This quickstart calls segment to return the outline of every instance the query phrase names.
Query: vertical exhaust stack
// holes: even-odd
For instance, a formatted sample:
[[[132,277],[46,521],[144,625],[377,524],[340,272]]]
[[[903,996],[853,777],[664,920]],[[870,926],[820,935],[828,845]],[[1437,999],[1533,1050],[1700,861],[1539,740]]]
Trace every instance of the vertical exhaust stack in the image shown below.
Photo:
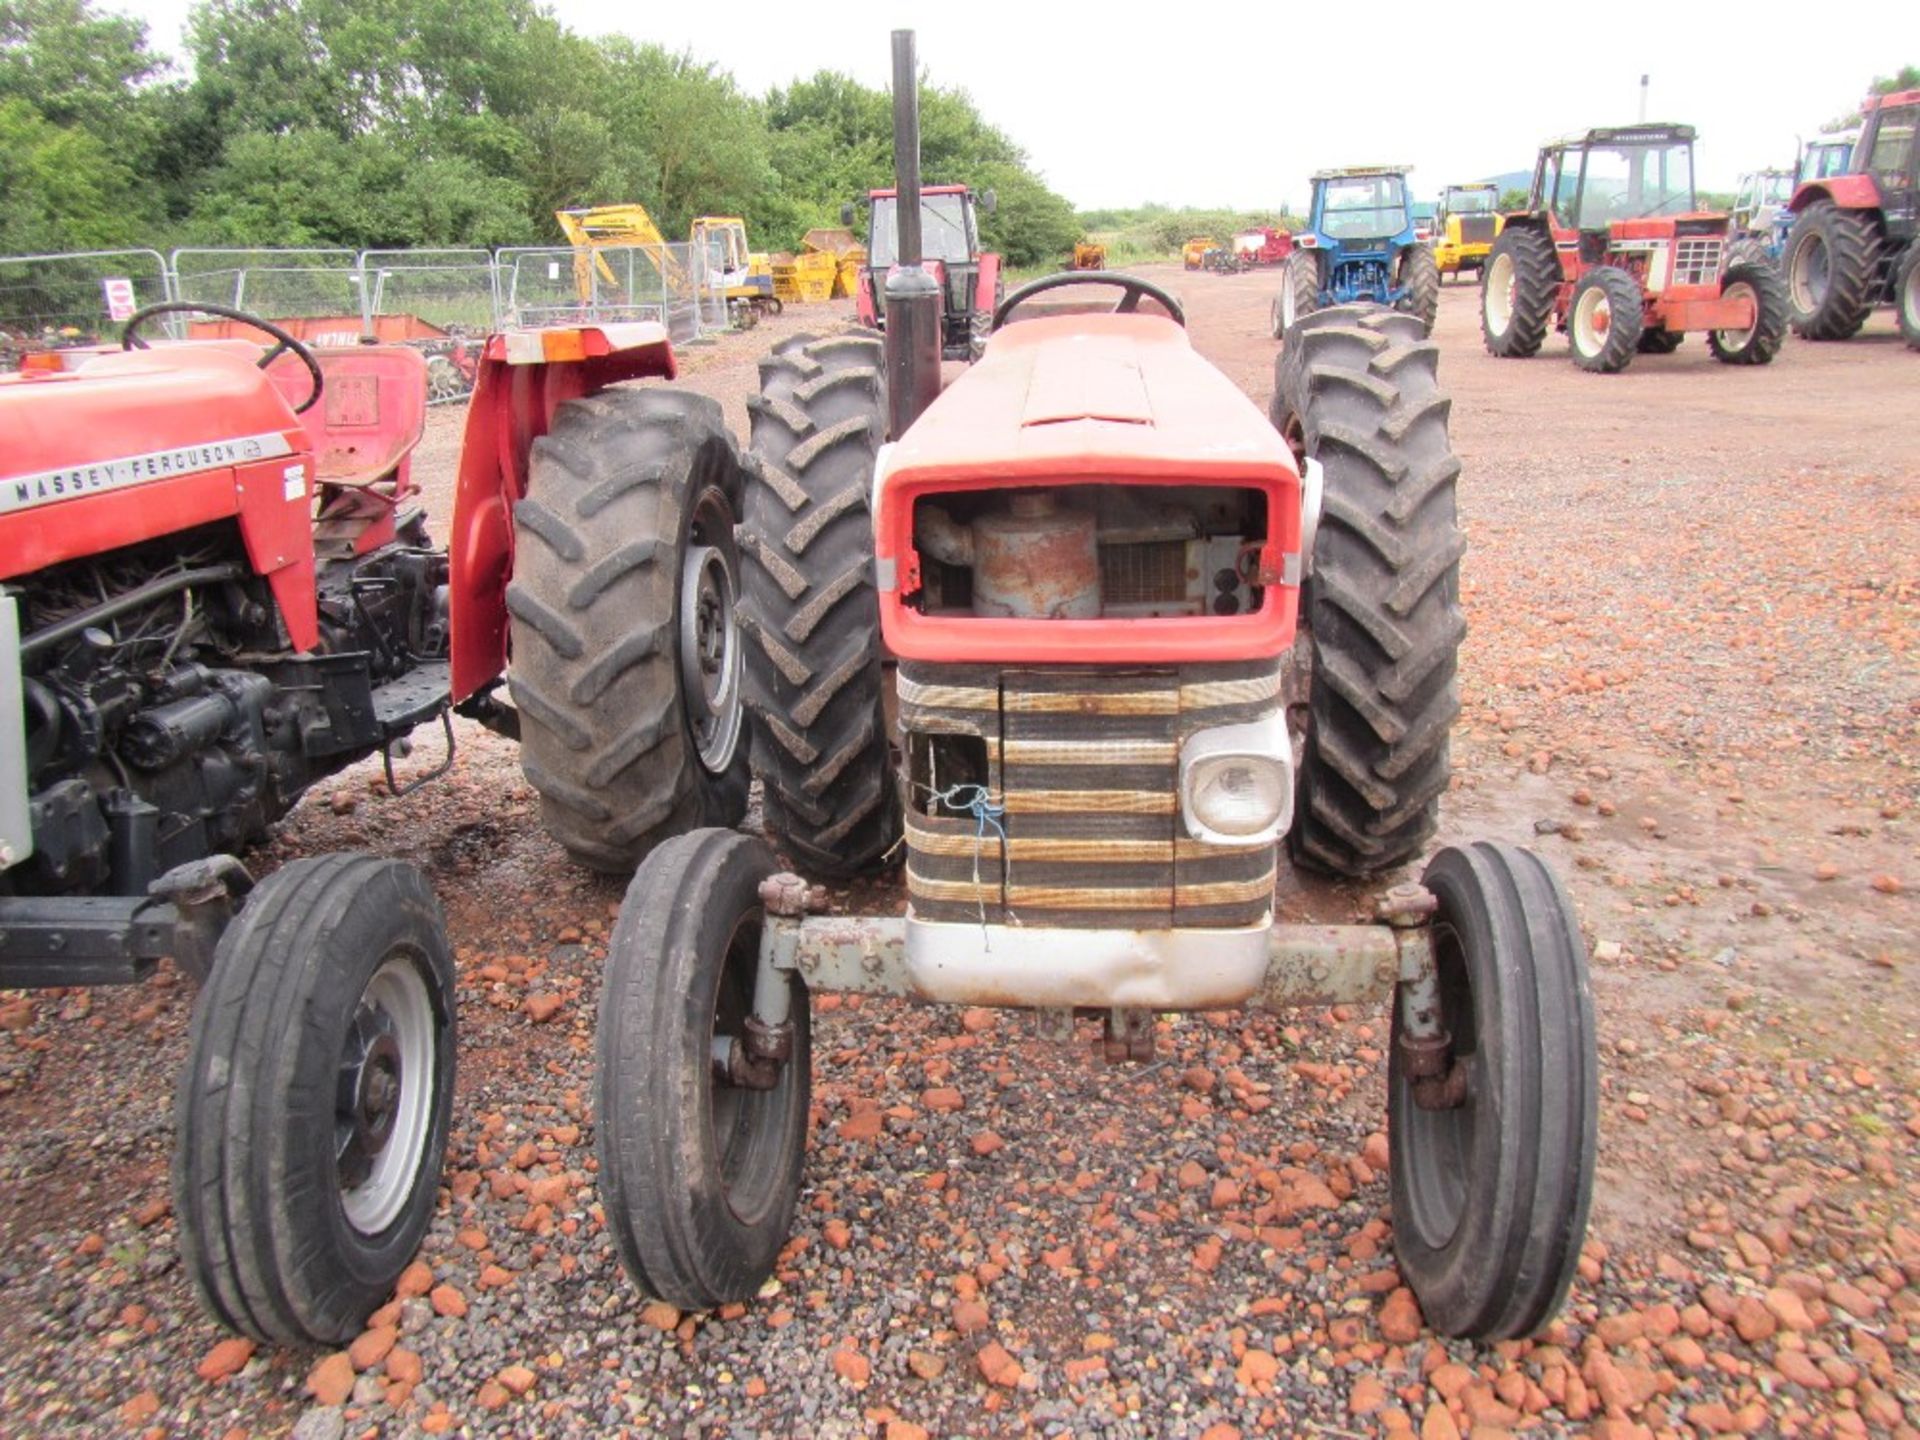
[[[890,439],[899,439],[940,393],[943,307],[940,285],[923,267],[917,62],[914,31],[898,30],[892,32],[894,132],[896,184],[897,266],[885,280],[886,348]]]

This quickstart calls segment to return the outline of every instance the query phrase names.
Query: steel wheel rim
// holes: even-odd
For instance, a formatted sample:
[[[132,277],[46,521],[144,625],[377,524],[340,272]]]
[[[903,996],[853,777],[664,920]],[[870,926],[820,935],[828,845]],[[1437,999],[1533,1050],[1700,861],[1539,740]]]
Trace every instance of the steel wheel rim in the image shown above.
[[[735,557],[730,547],[731,527],[722,501],[710,496],[697,514],[692,538],[683,564],[678,645],[683,695],[698,757],[703,767],[712,774],[725,773],[734,759],[743,725],[742,654],[736,604],[738,589]]]
[[[1830,282],[1830,264],[1824,237],[1810,233],[1795,250],[1792,271],[1793,301],[1802,314],[1816,310],[1824,297]]]
[[[350,1225],[364,1235],[378,1235],[395,1222],[411,1194],[425,1155],[437,1082],[435,1013],[419,958],[409,953],[390,956],[368,981],[342,1043],[336,1091],[334,1149],[341,1204]]]
[[[1510,254],[1503,253],[1495,257],[1488,267],[1483,285],[1485,318],[1489,329],[1494,335],[1503,335],[1510,326],[1513,310],[1514,267]]]
[[[1430,1250],[1442,1250],[1466,1220],[1470,1178],[1474,1173],[1481,1072],[1477,1064],[1477,1027],[1466,963],[1459,936],[1450,924],[1436,919],[1432,932],[1443,1024],[1452,1036],[1451,1063],[1468,1067],[1466,1092],[1460,1106],[1427,1111],[1414,1102],[1409,1080],[1400,1101],[1405,1118],[1404,1135],[1393,1142],[1405,1146],[1407,1171],[1419,1181],[1407,1187],[1408,1214],[1394,1218]]]
[[[1283,337],[1286,330],[1290,329],[1297,319],[1295,289],[1295,277],[1291,273],[1285,277],[1286,283],[1280,298],[1281,330]]]
[[[1611,325],[1610,305],[1603,290],[1595,286],[1582,295],[1575,305],[1573,331],[1577,346],[1583,354],[1594,355],[1602,349]]]
[[[730,1084],[708,1065],[710,1133],[723,1202],[742,1225],[756,1225],[776,1200],[780,1189],[777,1167],[761,1163],[763,1149],[780,1143],[776,1130],[790,1077],[784,1063],[778,1080],[771,1090],[754,1090]],[[737,921],[727,943],[716,993],[710,1044],[711,1053],[718,1059],[729,1045],[746,1045],[746,1020],[751,1015],[760,939],[760,912],[754,911]],[[757,1174],[758,1184],[748,1183]]]
[[[428,359],[429,401],[442,401],[456,397],[462,391],[458,368],[446,356],[436,355]]]
[[[1755,325],[1739,329],[1721,329],[1715,333],[1723,349],[1738,352],[1746,347],[1759,323],[1759,297],[1750,283],[1742,281],[1729,286],[1723,292],[1723,298],[1744,295],[1754,303]]]

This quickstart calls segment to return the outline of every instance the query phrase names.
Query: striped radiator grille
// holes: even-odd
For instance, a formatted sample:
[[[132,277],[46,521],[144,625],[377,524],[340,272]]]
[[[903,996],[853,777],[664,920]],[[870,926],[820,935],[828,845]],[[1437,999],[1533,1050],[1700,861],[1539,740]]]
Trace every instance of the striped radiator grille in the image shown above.
[[[986,788],[1003,813],[986,822],[930,804],[929,788],[948,790],[946,775],[917,776],[907,822],[907,879],[912,910],[921,919],[1084,928],[1226,927],[1257,923],[1270,912],[1277,850],[1271,843],[1238,848],[1204,845],[1188,837],[1178,811],[1178,759],[1181,739],[1199,729],[1262,718],[1281,705],[1279,661],[1119,672],[1109,669],[1016,670],[903,663],[897,672],[900,721],[913,753],[915,736],[971,736],[985,746]]]

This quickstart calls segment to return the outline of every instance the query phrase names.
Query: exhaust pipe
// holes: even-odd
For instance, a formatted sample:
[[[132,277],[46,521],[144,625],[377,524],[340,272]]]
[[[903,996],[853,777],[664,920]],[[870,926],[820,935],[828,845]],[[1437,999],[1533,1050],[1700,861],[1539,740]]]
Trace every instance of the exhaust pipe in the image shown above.
[[[894,147],[896,183],[897,266],[885,280],[886,348],[890,439],[898,440],[939,395],[944,304],[939,283],[923,268],[917,61],[914,31],[898,29],[892,33]]]

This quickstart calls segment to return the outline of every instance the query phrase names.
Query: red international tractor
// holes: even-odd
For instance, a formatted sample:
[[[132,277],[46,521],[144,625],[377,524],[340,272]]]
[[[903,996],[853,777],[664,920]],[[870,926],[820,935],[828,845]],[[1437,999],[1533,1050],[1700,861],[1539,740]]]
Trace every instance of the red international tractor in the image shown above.
[[[1858,332],[1874,305],[1892,303],[1901,334],[1909,346],[1920,350],[1920,138],[1920,89],[1870,98],[1862,107],[1862,130],[1845,173],[1806,180],[1795,190],[1789,208],[1794,218],[1781,259],[1795,333],[1811,340],[1845,339]]]
[[[1456,714],[1460,552],[1446,400],[1419,319],[1374,306],[1329,307],[1286,334],[1271,422],[1189,343],[1178,298],[1132,275],[1057,273],[1006,295],[981,361],[941,392],[941,301],[907,232],[887,287],[888,333],[788,339],[763,361],[742,519],[747,685],[769,839],[711,827],[663,843],[631,881],[610,945],[598,1022],[597,1183],[623,1264],[646,1291],[694,1310],[754,1297],[785,1246],[802,1180],[810,1107],[810,997],[826,990],[1033,1010],[1044,1034],[1066,1040],[1089,1018],[1110,1061],[1150,1056],[1159,1012],[1391,1002],[1391,1203],[1400,1265],[1437,1330],[1476,1338],[1526,1334],[1548,1321],[1564,1297],[1583,1242],[1595,1153],[1597,1067],[1585,948],[1565,889],[1532,852],[1490,842],[1440,850],[1419,881],[1388,889],[1373,926],[1277,924],[1273,891],[1282,840],[1298,864],[1343,877],[1391,876],[1433,837]],[[813,875],[843,877],[905,861],[905,916],[815,916],[816,889],[777,863],[770,839]],[[916,211],[918,138],[912,34],[898,32],[893,53],[899,192]],[[1118,288],[1110,312],[1077,303],[1092,285]],[[1305,693],[1289,691],[1290,655],[1312,667]]]
[[[1710,352],[1724,364],[1751,365],[1770,363],[1785,338],[1787,295],[1775,269],[1758,261],[1728,263],[1730,216],[1697,210],[1692,171],[1692,127],[1647,124],[1594,130],[1541,148],[1527,210],[1507,215],[1482,271],[1482,327],[1486,349],[1495,356],[1524,359],[1538,352],[1550,322],[1568,334],[1574,363],[1594,373],[1618,373],[1639,354],[1670,354],[1689,331],[1706,330]]]
[[[982,250],[978,225],[979,213],[992,214],[997,201],[991,189],[978,197],[965,185],[936,185],[923,188],[917,221],[925,263],[915,271],[938,287],[942,300],[942,354],[946,359],[977,359],[1003,292],[999,255]],[[901,266],[896,238],[899,227],[897,190],[877,189],[868,194],[869,233],[856,303],[860,321],[884,332],[888,322],[887,281]],[[843,224],[854,223],[853,206],[843,207]]]
[[[675,373],[665,329],[648,324],[497,334],[483,344],[467,426],[449,549],[431,544],[408,468],[426,403],[425,360],[409,347],[314,349],[276,325],[226,308],[165,304],[134,315],[118,349],[30,357],[27,372],[0,380],[0,989],[138,982],[165,956],[200,980],[189,1061],[177,1087],[174,1205],[185,1268],[216,1318],[262,1340],[333,1343],[353,1336],[411,1258],[436,1201],[453,1095],[455,976],[438,904],[414,866],[352,853],[297,860],[255,883],[242,856],[309,788],[350,763],[382,755],[392,793],[408,791],[391,760],[417,726],[439,724],[452,763],[453,709],[518,737],[553,834],[584,864],[627,873],[664,835],[741,818],[749,779],[733,604],[742,464],[715,402],[670,388],[606,389],[614,381]],[[259,338],[147,344],[157,318],[179,311],[213,316]]]

